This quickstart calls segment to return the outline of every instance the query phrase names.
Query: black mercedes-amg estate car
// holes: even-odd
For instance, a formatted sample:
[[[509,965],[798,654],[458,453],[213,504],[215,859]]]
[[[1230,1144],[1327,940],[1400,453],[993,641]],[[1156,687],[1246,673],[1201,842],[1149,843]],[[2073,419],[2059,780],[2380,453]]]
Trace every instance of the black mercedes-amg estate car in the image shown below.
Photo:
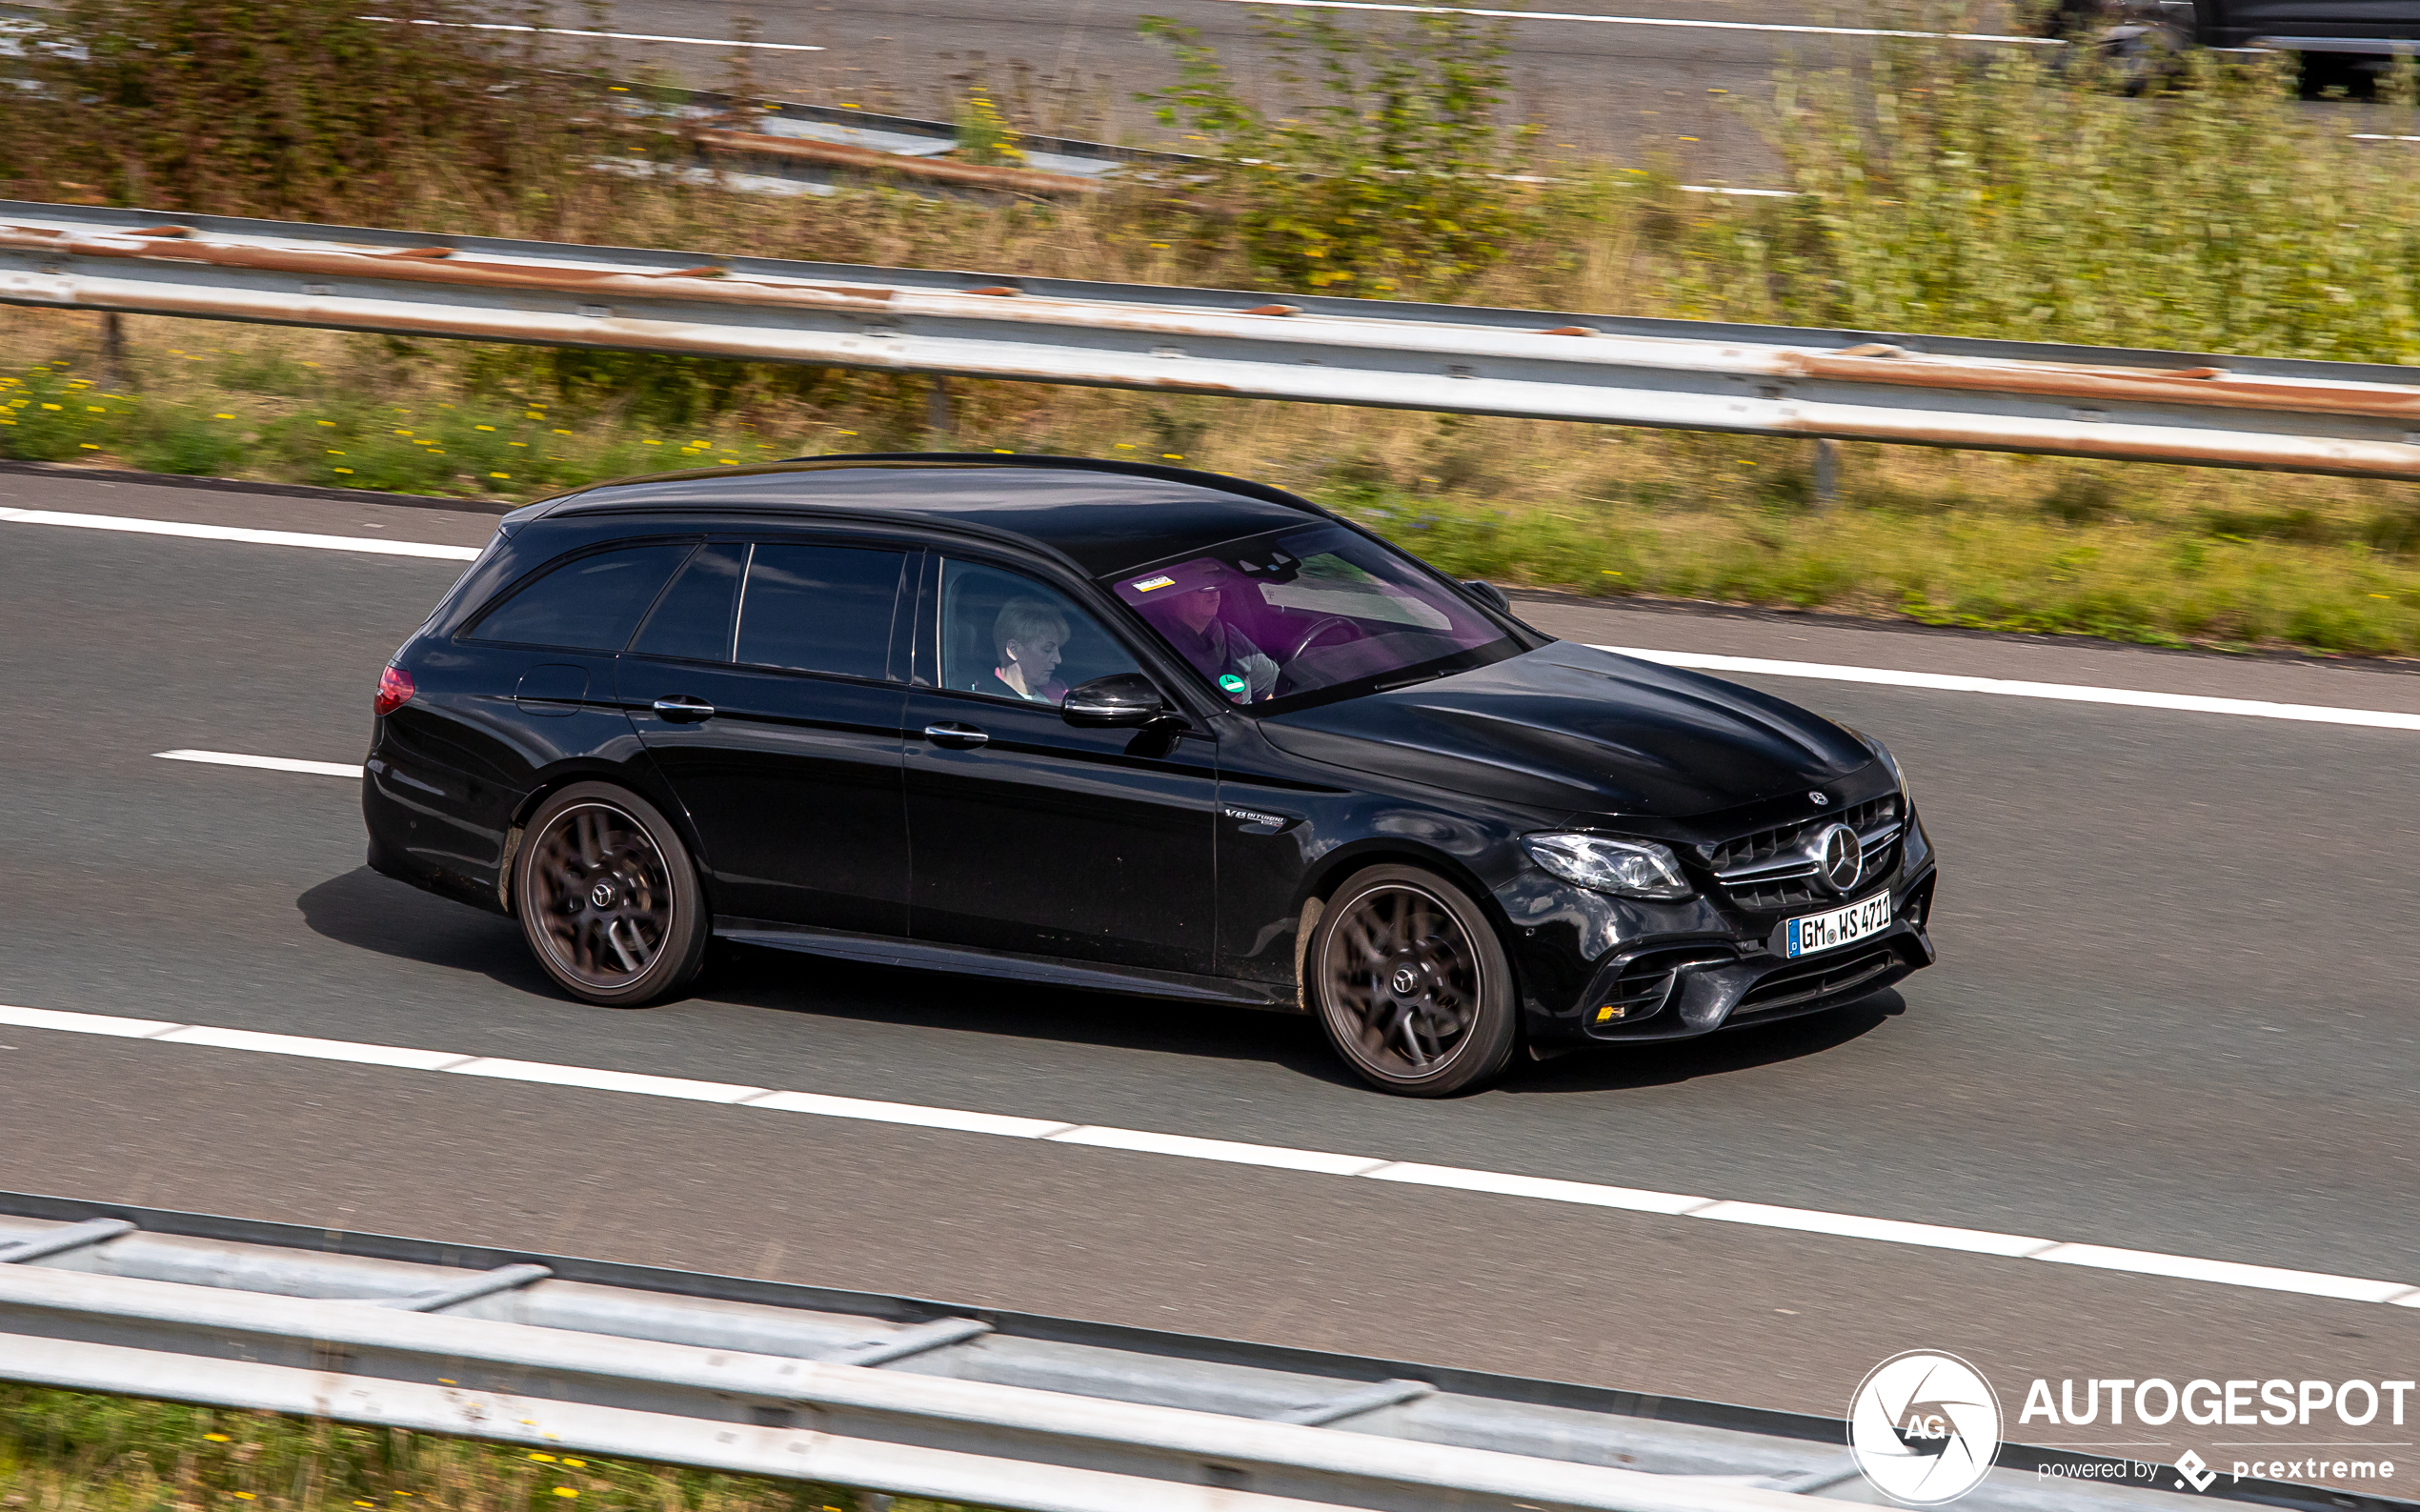
[[[684,988],[713,937],[818,955],[1315,1015],[1352,1069],[1386,1091],[1433,1096],[1471,1086],[1527,1053],[1691,1036],[1851,1003],[1927,964],[1934,858],[1895,760],[1880,742],[1754,690],[1554,639],[1523,625],[1493,587],[1445,577],[1348,520],[1276,489],[1176,468],[1006,455],[857,455],[639,479],[574,493],[517,511],[382,675],[363,795],[373,868],[518,919],[537,961],[570,994],[597,1004],[636,1007]]]

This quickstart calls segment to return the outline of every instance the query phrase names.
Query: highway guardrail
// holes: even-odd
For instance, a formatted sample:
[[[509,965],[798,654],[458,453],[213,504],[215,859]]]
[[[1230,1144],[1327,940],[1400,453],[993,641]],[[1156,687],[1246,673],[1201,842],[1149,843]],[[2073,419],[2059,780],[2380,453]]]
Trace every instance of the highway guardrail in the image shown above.
[[[0,301],[42,307],[252,321],[413,335],[625,350],[962,376],[1643,426],[2420,480],[2420,369],[1465,307],[819,263],[493,239],[26,202],[0,202]]]
[[[1835,1420],[867,1294],[18,1194],[0,1194],[0,1379],[292,1414],[1044,1512],[1300,1512],[1334,1506],[1412,1512],[1521,1507],[1561,1512],[1788,1512],[1810,1496],[1870,1502]],[[2167,1504],[2166,1495],[2041,1470],[2096,1457],[2010,1445],[1966,1504],[1975,1512],[2123,1512]],[[2401,1502],[2249,1481],[2211,1495],[2316,1512],[2386,1512]]]

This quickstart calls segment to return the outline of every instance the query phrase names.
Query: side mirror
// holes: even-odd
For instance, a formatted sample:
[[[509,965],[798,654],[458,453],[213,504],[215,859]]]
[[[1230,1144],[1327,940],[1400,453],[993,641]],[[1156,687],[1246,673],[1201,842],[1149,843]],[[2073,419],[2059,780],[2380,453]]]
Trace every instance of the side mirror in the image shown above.
[[[1462,581],[1462,585],[1481,600],[1498,611],[1508,615],[1512,613],[1512,605],[1502,590],[1484,580],[1471,579]]]
[[[1140,727],[1152,723],[1171,711],[1161,693],[1147,675],[1139,673],[1106,675],[1070,689],[1062,704],[1062,716],[1069,725],[1097,728]]]

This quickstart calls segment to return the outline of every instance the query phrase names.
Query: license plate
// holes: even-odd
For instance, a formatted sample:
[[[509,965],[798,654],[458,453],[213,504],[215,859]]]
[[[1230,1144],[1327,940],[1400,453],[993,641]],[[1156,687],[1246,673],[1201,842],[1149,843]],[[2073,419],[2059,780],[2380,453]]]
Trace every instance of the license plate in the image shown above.
[[[1829,912],[1788,919],[1785,928],[1785,953],[1791,958],[1840,947],[1878,934],[1891,923],[1890,895],[1886,891]]]

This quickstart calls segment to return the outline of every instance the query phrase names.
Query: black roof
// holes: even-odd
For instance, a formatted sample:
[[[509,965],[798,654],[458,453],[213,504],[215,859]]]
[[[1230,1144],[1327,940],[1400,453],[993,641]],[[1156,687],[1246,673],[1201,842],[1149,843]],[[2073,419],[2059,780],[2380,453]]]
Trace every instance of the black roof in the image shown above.
[[[571,494],[541,508],[543,514],[712,507],[744,512],[802,510],[933,522],[1012,535],[1054,549],[1093,575],[1105,575],[1271,530],[1335,517],[1314,504],[1265,485],[1191,470],[1084,458],[991,454],[881,454],[826,456],[738,469],[700,470],[615,483]]]

